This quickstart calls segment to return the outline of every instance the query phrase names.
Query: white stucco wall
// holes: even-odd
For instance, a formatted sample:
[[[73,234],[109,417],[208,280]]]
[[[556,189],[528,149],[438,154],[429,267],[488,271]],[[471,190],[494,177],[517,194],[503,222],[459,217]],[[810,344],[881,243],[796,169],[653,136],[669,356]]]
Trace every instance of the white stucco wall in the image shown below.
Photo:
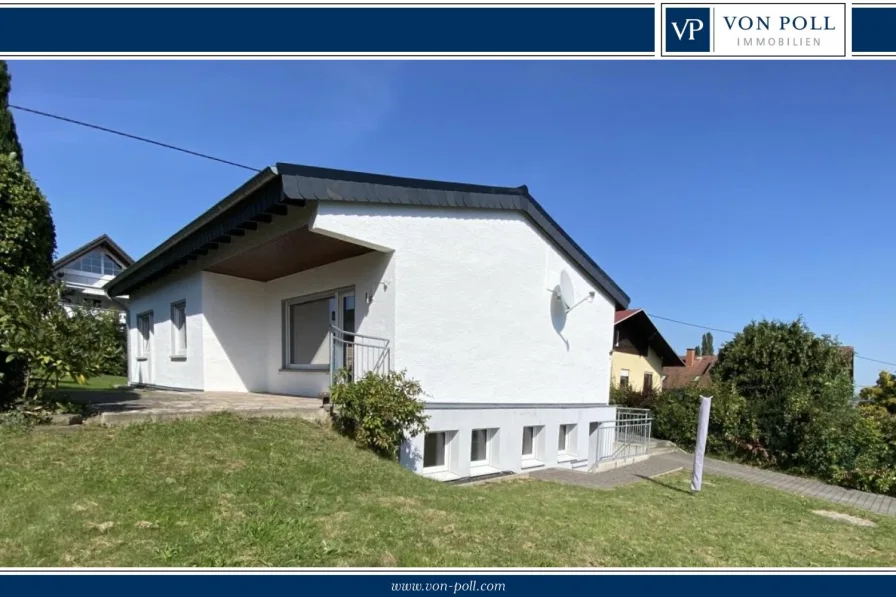
[[[319,206],[312,230],[340,238],[357,238],[373,246],[392,247],[395,251],[394,263],[395,337],[395,363],[420,381],[431,402],[607,404],[608,400],[614,304],[601,290],[590,284],[522,214],[356,204],[324,203]],[[549,290],[558,284],[561,270],[569,271],[578,298],[594,289],[596,296],[564,315]]]
[[[429,430],[433,432],[443,431],[456,432],[449,447],[448,470],[432,476],[438,479],[460,478],[509,471],[517,472],[557,466],[584,470],[594,464],[597,434],[591,432],[591,425],[615,421],[615,406],[579,407],[575,405],[524,405],[520,407],[473,408],[445,407],[427,409]],[[471,468],[471,438],[473,429],[495,429],[494,435],[490,441],[488,466]],[[404,446],[401,455],[401,464],[419,473],[423,473],[423,436],[418,436]],[[535,459],[524,461],[521,457],[523,430],[527,426],[541,427],[537,438]],[[565,455],[558,452],[560,425],[575,424],[574,441],[569,444]]]
[[[202,278],[200,272],[189,272],[170,276],[131,295],[128,321],[129,365],[129,382],[134,383],[148,383],[159,386],[188,389],[204,389],[202,290]],[[172,341],[171,304],[186,300],[187,332],[187,343],[186,358],[172,358]],[[149,361],[141,364],[136,361],[137,355],[136,348],[138,340],[137,316],[148,311],[153,311],[154,324]],[[141,373],[147,377],[139,378]]]
[[[265,284],[261,282],[202,271],[203,318],[203,346],[205,390],[252,392],[258,392],[267,390],[267,377],[265,367],[267,360],[267,337],[270,333],[266,328],[265,308]]]

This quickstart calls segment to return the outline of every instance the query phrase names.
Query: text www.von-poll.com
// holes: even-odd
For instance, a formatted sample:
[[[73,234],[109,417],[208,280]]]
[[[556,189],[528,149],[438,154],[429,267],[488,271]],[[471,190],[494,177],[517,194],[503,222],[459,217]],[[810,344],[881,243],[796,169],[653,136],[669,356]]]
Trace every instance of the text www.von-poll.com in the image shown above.
[[[392,592],[399,592],[405,591],[410,592],[450,592],[452,595],[460,593],[473,592],[501,592],[505,591],[506,587],[505,583],[480,583],[474,579],[470,581],[450,583],[392,583]]]

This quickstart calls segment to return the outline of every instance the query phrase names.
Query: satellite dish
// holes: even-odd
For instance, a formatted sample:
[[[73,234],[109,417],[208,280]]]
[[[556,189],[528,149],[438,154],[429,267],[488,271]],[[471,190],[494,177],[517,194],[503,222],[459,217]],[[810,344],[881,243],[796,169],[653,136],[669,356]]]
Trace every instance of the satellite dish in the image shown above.
[[[562,307],[564,312],[567,313],[579,305],[586,301],[594,299],[596,293],[593,291],[589,292],[586,296],[577,302],[575,299],[575,293],[571,278],[566,270],[562,270],[560,274],[560,283],[554,288],[553,292],[557,301]]]
[[[574,290],[571,279],[566,270],[562,270],[560,275],[559,292],[559,298],[562,302],[566,310],[569,311],[575,304]]]

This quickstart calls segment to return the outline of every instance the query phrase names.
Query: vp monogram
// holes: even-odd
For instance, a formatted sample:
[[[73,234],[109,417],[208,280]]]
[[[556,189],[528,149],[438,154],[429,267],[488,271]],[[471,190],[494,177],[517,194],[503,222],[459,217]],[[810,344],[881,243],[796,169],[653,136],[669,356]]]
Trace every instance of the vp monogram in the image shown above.
[[[690,18],[685,20],[683,26],[680,28],[678,22],[672,22],[672,26],[679,40],[683,40],[686,33],[689,41],[695,41],[695,33],[701,31],[704,26],[703,21],[700,19]]]

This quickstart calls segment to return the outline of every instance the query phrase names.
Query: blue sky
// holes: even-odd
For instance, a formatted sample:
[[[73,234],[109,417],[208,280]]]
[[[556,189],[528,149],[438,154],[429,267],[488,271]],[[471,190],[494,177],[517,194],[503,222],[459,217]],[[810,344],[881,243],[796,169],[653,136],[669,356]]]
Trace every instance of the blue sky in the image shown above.
[[[813,331],[834,334],[866,356],[896,362],[896,312],[891,308],[895,287],[896,243],[893,239],[896,138],[896,63],[879,61],[723,62],[702,61],[464,62],[130,62],[12,61],[13,103],[88,121],[259,167],[282,161],[411,176],[513,186],[522,184],[631,296],[633,305],[663,316],[733,331],[758,318],[791,320],[802,314]],[[251,176],[249,172],[42,117],[15,112],[27,164],[53,206],[60,255],[104,232],[138,258]],[[657,320],[662,333],[678,351],[699,343],[702,330]],[[856,360],[857,384],[872,384],[881,365]],[[717,346],[729,336],[715,332]]]

